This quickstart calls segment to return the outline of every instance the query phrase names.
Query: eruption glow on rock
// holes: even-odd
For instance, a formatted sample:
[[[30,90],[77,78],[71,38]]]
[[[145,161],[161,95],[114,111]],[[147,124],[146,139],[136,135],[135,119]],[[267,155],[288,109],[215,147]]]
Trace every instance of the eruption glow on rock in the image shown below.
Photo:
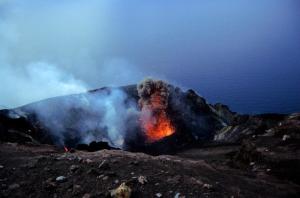
[[[151,142],[157,141],[163,138],[171,135],[174,133],[174,129],[170,121],[164,112],[160,112],[162,113],[157,114],[149,119],[141,119],[143,128],[145,130],[147,138],[148,141]]]
[[[165,137],[172,135],[176,131],[167,115],[166,111],[168,103],[169,92],[168,85],[162,81],[159,80],[157,81],[151,79],[147,79],[138,85],[138,93],[140,97],[139,104],[141,108],[141,115],[140,117],[142,128],[144,131],[148,142],[152,142],[157,141]]]

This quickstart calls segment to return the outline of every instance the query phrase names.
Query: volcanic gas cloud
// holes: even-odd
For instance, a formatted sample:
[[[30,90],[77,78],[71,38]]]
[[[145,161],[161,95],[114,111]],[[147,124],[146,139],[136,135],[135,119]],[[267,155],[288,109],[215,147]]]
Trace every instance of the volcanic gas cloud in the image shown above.
[[[169,90],[168,85],[164,82],[160,80],[147,79],[137,85],[138,94],[140,98],[139,101],[139,105],[141,109],[141,113],[140,118],[141,125],[147,139],[146,140],[150,143],[171,135],[175,132],[175,129],[167,115],[166,111],[168,106]]]

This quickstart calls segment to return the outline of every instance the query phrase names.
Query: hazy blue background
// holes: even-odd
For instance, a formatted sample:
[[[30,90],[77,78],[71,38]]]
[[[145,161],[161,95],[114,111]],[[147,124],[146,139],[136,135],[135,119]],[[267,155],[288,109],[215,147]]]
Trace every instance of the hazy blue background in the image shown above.
[[[149,1],[133,0],[105,0],[99,1],[69,0],[52,1],[24,0],[0,0],[0,104],[4,107],[12,107],[52,96],[78,92],[107,85],[121,85],[138,82],[146,76],[152,76],[162,78],[185,88],[193,88],[211,103],[220,102],[227,104],[235,111],[249,113],[278,112],[291,112],[300,111],[300,0],[188,0],[153,0]]]

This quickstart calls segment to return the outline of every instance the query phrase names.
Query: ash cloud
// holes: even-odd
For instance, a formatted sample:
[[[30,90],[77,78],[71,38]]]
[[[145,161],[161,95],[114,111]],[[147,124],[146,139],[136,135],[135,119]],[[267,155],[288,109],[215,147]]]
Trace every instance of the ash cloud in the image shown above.
[[[167,109],[170,92],[168,85],[168,84],[161,80],[156,80],[149,78],[147,78],[137,85],[138,94],[140,98],[139,100],[139,104],[141,108],[147,108],[155,110],[163,110]]]
[[[140,98],[138,102],[141,109],[140,118],[142,127],[147,137],[147,141],[156,141],[161,139],[174,133],[174,128],[172,125],[170,120],[167,115],[168,102],[170,93],[169,86],[168,84],[161,80],[156,80],[148,78],[141,82],[137,87],[138,94]]]

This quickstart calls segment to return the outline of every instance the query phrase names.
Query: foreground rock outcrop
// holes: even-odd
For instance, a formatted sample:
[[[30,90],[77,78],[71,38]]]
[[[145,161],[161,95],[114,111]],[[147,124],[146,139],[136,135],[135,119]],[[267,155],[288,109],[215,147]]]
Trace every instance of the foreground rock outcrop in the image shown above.
[[[3,167],[0,171],[1,181],[0,197],[24,197],[24,193],[29,197],[110,197],[112,190],[116,189],[124,182],[131,190],[131,197],[157,197],[157,193],[165,197],[173,197],[177,194],[187,197],[297,197],[300,192],[299,185],[289,181],[276,178],[266,168],[258,171],[233,168],[228,165],[230,161],[227,156],[240,149],[234,146],[228,146],[187,150],[174,156],[163,155],[155,157],[141,153],[134,153],[118,150],[104,150],[96,152],[87,152],[77,151],[73,153],[65,153],[55,147],[43,145],[39,146],[5,143],[0,145],[0,162]],[[141,176],[148,180],[143,183],[138,180]]]

